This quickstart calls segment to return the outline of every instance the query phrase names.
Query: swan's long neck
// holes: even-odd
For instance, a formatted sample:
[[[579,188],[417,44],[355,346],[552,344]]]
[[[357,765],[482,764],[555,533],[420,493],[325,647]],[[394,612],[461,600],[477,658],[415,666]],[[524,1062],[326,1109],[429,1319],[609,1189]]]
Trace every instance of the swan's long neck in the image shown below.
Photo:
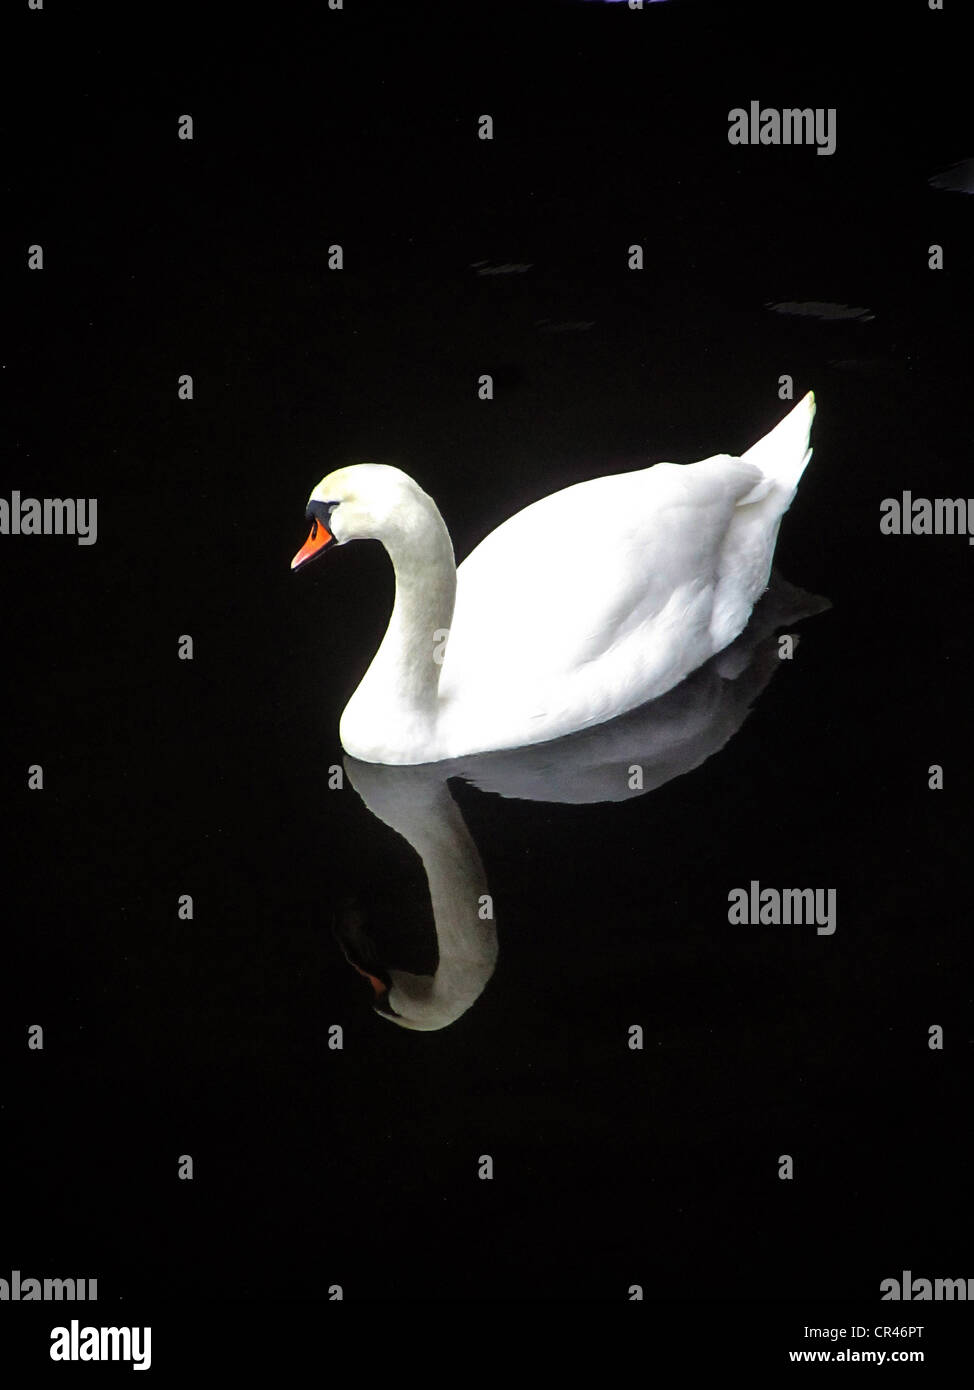
[[[456,567],[450,535],[433,500],[418,489],[405,515],[381,537],[392,561],[395,575],[395,603],[385,636],[344,717],[361,731],[368,725],[380,742],[385,734],[395,732],[397,745],[414,741],[421,748],[429,743],[436,722],[439,679],[456,597]],[[370,757],[369,750],[355,748],[356,755]],[[389,720],[395,720],[396,731],[388,729]]]

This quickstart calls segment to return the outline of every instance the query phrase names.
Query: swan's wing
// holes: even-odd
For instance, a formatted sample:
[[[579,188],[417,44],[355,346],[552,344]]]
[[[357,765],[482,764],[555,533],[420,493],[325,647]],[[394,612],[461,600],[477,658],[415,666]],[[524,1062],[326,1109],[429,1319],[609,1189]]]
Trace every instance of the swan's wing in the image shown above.
[[[528,506],[487,536],[458,569],[457,603],[439,689],[445,697],[477,695],[478,703],[491,699],[535,702],[543,716],[556,698],[558,683],[606,657],[653,621],[691,628],[708,625],[720,551],[737,504],[762,481],[762,472],[753,465],[725,455],[690,465],[658,464],[651,468],[577,484]]]

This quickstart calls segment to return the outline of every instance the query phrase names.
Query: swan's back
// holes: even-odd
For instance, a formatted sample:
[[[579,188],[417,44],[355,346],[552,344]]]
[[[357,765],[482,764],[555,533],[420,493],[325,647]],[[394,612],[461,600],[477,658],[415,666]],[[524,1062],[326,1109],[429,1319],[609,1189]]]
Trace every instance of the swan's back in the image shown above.
[[[670,687],[714,652],[710,631],[715,596],[728,568],[727,538],[740,503],[766,480],[758,466],[726,454],[689,465],[664,464],[574,485],[528,506],[488,535],[459,567],[456,607],[440,683],[443,720],[498,727],[517,720],[523,735],[544,728],[543,737],[600,722]]]

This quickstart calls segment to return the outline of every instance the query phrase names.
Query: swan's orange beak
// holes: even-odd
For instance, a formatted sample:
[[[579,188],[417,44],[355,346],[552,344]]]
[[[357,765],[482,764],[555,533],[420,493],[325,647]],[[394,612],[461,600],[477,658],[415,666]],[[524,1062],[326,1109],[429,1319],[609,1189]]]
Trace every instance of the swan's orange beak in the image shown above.
[[[334,537],[323,524],[315,520],[308,538],[305,543],[292,559],[291,564],[291,570],[297,569],[322,552],[334,541]]]

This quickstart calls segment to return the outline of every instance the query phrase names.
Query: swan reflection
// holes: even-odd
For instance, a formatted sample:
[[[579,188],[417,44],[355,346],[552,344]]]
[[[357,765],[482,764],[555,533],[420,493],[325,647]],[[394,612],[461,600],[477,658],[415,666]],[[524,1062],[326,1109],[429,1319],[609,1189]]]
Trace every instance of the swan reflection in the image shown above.
[[[775,574],[744,632],[734,642],[663,697],[611,722],[546,744],[418,766],[389,766],[344,758],[347,777],[370,813],[407,841],[421,858],[427,876],[438,948],[438,966],[431,976],[388,967],[375,959],[365,927],[353,908],[345,911],[335,928],[348,960],[374,986],[376,1011],[403,1027],[424,1031],[440,1029],[457,1020],[482,993],[495,969],[498,947],[492,903],[481,857],[449,789],[448,779],[458,777],[482,790],[504,797],[556,803],[587,804],[621,801],[642,795],[700,766],[731,739],[781,664],[779,633],[792,624],[828,609],[829,602],[792,586]]]

